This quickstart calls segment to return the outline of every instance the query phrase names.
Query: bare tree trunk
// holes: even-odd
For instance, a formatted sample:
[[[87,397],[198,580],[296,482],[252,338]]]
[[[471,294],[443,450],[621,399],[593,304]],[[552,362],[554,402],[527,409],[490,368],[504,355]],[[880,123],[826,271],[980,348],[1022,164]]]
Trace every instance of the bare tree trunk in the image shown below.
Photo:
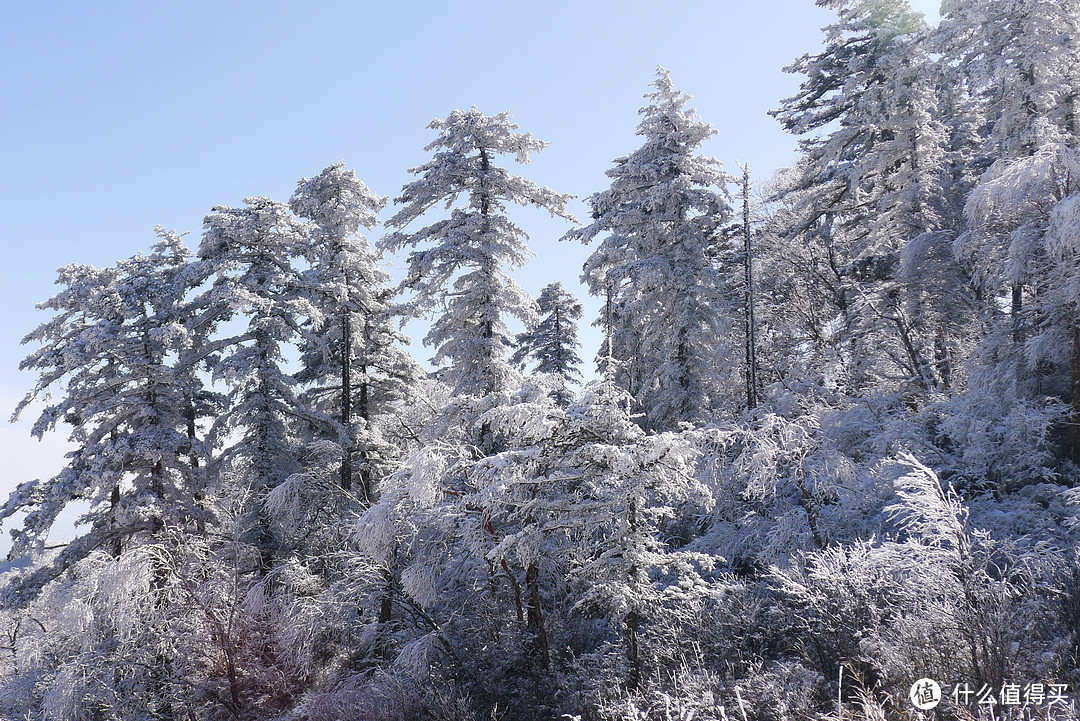
[[[524,607],[522,600],[522,593],[520,585],[510,569],[505,557],[500,560],[500,566],[507,578],[510,586],[513,593],[516,618],[519,624],[525,624],[525,619]]]
[[[1080,325],[1074,324],[1072,330],[1072,345],[1070,362],[1071,378],[1071,399],[1072,411],[1067,434],[1070,455],[1074,458],[1080,457]]]
[[[392,618],[394,586],[392,573],[388,567],[384,571],[384,583],[379,612],[374,655],[381,659],[387,659],[389,651],[389,625]]]
[[[360,481],[362,485],[362,497],[369,505],[375,502],[375,486],[373,473],[370,462],[370,456],[366,445],[359,449],[360,471]],[[361,364],[360,371],[363,378],[359,390],[359,404],[358,415],[364,422],[366,430],[370,422],[370,415],[368,407],[369,389],[369,382],[367,378],[367,366],[365,362]]]
[[[520,585],[510,569],[505,556],[499,560],[499,565],[503,572],[512,591],[517,620],[520,626],[525,624],[525,618],[524,607],[522,601],[522,594]],[[493,541],[497,542],[499,539],[490,520],[486,524],[486,529],[490,535]],[[497,594],[497,588],[495,582],[495,575],[494,564],[491,567],[491,586],[493,596]]]
[[[636,609],[632,607],[625,617],[627,658],[629,665],[629,670],[627,682],[627,689],[631,692],[637,691],[640,686],[642,675],[642,667],[640,655],[639,640],[640,617]],[[637,530],[637,499],[631,497],[628,508],[629,533],[632,544]],[[636,565],[632,565],[628,570],[628,580],[631,587],[631,597],[635,593],[638,580],[638,569]]]
[[[630,611],[626,617],[627,635],[626,639],[628,659],[630,666],[627,683],[627,690],[632,693],[637,691],[640,687],[642,672],[638,636],[640,621],[637,611]]]
[[[110,494],[110,503],[111,525],[115,527],[118,526],[117,517],[121,496],[119,481],[113,488]],[[116,558],[120,556],[123,546],[121,537],[118,532],[110,543],[109,553],[112,557]]]
[[[342,333],[341,350],[342,373],[341,377],[342,387],[340,421],[346,435],[344,440],[340,474],[340,487],[346,491],[351,489],[352,485],[352,419],[351,354],[352,350],[351,327],[348,309],[343,307],[341,318],[341,329]]]
[[[550,663],[550,651],[540,603],[539,590],[538,570],[535,562],[530,562],[526,571],[526,581],[528,593],[527,626],[532,632],[537,645],[537,651],[542,668],[548,670]]]
[[[1016,283],[1012,285],[1011,294],[1011,307],[1012,337],[1014,342],[1018,344],[1023,342],[1024,338],[1021,323],[1021,316],[1023,304],[1022,295],[1022,284]]]
[[[753,410],[757,404],[757,390],[758,386],[757,375],[755,327],[754,309],[753,276],[752,263],[753,259],[750,220],[749,191],[749,163],[743,165],[743,224],[744,246],[744,324],[745,346],[745,370],[747,410]]]

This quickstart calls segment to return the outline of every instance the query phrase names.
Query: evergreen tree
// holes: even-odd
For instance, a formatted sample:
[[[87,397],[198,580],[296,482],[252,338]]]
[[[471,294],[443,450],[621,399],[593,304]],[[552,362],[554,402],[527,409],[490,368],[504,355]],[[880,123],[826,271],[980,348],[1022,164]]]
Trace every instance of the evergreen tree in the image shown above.
[[[804,154],[781,188],[790,206],[785,245],[803,246],[811,257],[794,261],[790,273],[807,274],[806,285],[817,285],[825,308],[807,335],[816,346],[827,345],[840,365],[830,374],[850,391],[864,392],[883,382],[900,391],[941,389],[952,345],[940,326],[928,325],[919,300],[909,297],[899,271],[904,244],[923,234],[953,230],[947,204],[951,189],[946,171],[947,131],[938,119],[937,74],[927,49],[927,26],[905,0],[820,0],[819,4],[837,10],[838,21],[825,28],[826,46],[820,54],[805,55],[785,70],[807,75],[798,93],[773,113],[790,132],[809,136],[801,141]]]
[[[977,101],[984,126],[983,167],[1000,158],[1010,159],[1032,155],[1047,144],[1071,141],[1079,129],[1076,105],[1080,88],[1076,73],[1080,57],[1080,4],[1073,0],[1056,1],[1050,0],[944,0],[936,41],[948,63],[956,68],[955,79],[963,83]]]
[[[729,180],[715,159],[703,157],[696,151],[715,131],[686,106],[690,98],[673,87],[668,70],[660,68],[636,133],[644,138],[643,146],[617,161],[607,174],[613,180],[610,188],[589,198],[594,222],[563,237],[586,242],[607,234],[585,265],[583,279],[593,294],[606,298],[602,319],[614,360],[623,364],[616,377],[621,387],[630,392],[644,409],[646,425],[655,429],[669,429],[684,421],[699,421],[733,397],[734,380],[722,359],[733,355],[731,329],[733,294],[712,260],[717,251],[718,232],[731,218],[723,185]]]
[[[685,435],[670,432],[646,435],[631,419],[629,396],[607,379],[587,385],[580,401],[567,409],[567,419],[547,445],[560,451],[552,470],[543,476],[566,479],[556,500],[536,505],[554,517],[547,530],[552,534],[568,524],[573,530],[569,579],[575,611],[608,619],[621,636],[626,686],[633,693],[643,685],[651,668],[678,641],[669,635],[678,617],[710,595],[714,589],[701,576],[712,567],[713,558],[673,548],[667,541],[672,522],[684,514],[708,510],[712,500],[708,489],[697,480],[694,468],[698,455]]]
[[[21,588],[31,596],[54,575],[97,548],[117,554],[134,539],[150,543],[165,524],[188,522],[200,514],[193,503],[199,490],[191,459],[194,440],[188,436],[185,397],[198,392],[173,368],[186,343],[185,275],[189,253],[177,234],[158,229],[160,240],[149,256],[138,255],[104,270],[78,264],[62,267],[58,281],[65,289],[40,306],[57,314],[25,338],[24,342],[39,341],[43,346],[26,358],[20,367],[40,372],[38,382],[16,410],[16,417],[34,401],[48,399],[53,389],[63,389],[57,400],[47,402],[32,430],[38,438],[61,423],[69,424],[76,449],[68,454],[69,465],[53,479],[22,484],[3,508],[4,518],[21,509],[34,508],[15,537],[13,555],[24,554],[32,543],[41,543],[61,510],[76,499],[89,502],[88,531],[68,547],[53,564],[34,573]]]
[[[323,320],[305,344],[298,379],[312,386],[305,394],[305,403],[319,409],[337,422],[321,429],[321,436],[341,445],[340,486],[347,491],[352,488],[355,463],[361,482],[359,497],[370,501],[375,491],[374,485],[392,452],[379,433],[374,418],[406,393],[406,383],[416,375],[415,363],[396,345],[406,340],[393,328],[387,273],[378,266],[368,241],[358,232],[361,227],[372,229],[386,200],[374,195],[354,173],[340,162],[325,169],[314,178],[301,180],[289,204],[295,213],[313,223],[309,249],[311,268],[306,274],[305,291]]]
[[[284,350],[303,336],[307,323],[322,324],[322,312],[302,292],[307,283],[295,260],[312,251],[306,229],[285,204],[263,197],[246,198],[244,208],[218,206],[205,218],[203,239],[199,249],[201,275],[214,277],[212,286],[195,301],[219,327],[238,314],[245,322],[223,327],[236,328],[235,335],[214,339],[205,350],[214,380],[228,387],[228,407],[215,420],[213,432],[218,444],[234,433],[236,440],[222,450],[217,462],[236,469],[243,483],[254,489],[258,501],[256,533],[264,568],[269,568],[273,537],[262,503],[263,495],[300,469],[295,432],[297,422],[324,423],[327,418],[305,407],[297,393],[296,382],[284,367]]]
[[[1072,403],[1074,418],[1080,419],[1080,334],[1077,324],[1075,207],[1080,189],[1074,179],[1080,175],[1080,153],[1062,143],[1042,147],[1035,155],[1010,162],[1000,161],[987,172],[967,203],[970,231],[958,240],[957,250],[975,266],[994,299],[1010,298],[1009,288],[1032,288],[1030,299],[1012,306],[1006,316],[998,307],[989,318],[991,328],[978,355],[986,359],[984,372],[978,373],[979,391],[990,391],[1007,403],[1050,394]],[[1080,451],[1080,432],[1070,431],[1068,439],[1073,453]],[[998,256],[996,238],[1009,238],[1005,256]]]
[[[938,39],[946,60],[957,67],[955,76],[967,86],[982,120],[981,142],[973,162],[979,170],[989,167],[969,197],[966,209],[970,230],[957,238],[956,254],[975,271],[985,300],[983,310],[989,329],[979,352],[1000,379],[1010,379],[997,389],[1007,398],[1030,398],[1048,393],[1069,396],[1061,360],[1034,348],[1048,320],[1046,231],[1052,206],[1072,192],[1069,177],[1055,174],[1067,171],[1077,140],[1076,102],[1080,89],[1075,73],[1080,66],[1080,3],[1021,0],[993,3],[953,0],[944,4]],[[1000,201],[1017,201],[1013,206],[1000,205]],[[999,310],[1004,303],[1010,309],[1006,315]]]
[[[523,265],[528,258],[527,235],[506,216],[507,204],[531,205],[572,221],[564,206],[569,199],[495,165],[499,156],[512,153],[518,163],[528,163],[530,155],[543,149],[546,144],[518,130],[505,112],[489,117],[474,108],[468,111],[455,110],[444,120],[435,119],[429,126],[440,134],[425,150],[436,150],[434,159],[411,171],[421,177],[406,186],[395,202],[404,205],[387,223],[388,227],[402,229],[441,203],[452,210],[449,216],[408,234],[400,229],[383,238],[382,247],[394,251],[430,244],[428,248],[409,253],[408,274],[401,286],[414,292],[411,307],[416,314],[437,306],[445,306],[424,341],[436,348],[435,363],[449,362],[446,380],[458,395],[486,396],[503,390],[512,370],[504,356],[512,343],[503,320],[508,315],[528,324],[535,318],[535,304],[508,274],[508,270]],[[465,203],[453,207],[463,195]]]
[[[536,363],[535,372],[552,374],[558,378],[561,386],[555,393],[556,400],[563,406],[573,397],[566,386],[581,375],[577,367],[582,361],[577,355],[578,343],[576,321],[582,317],[582,307],[571,294],[563,289],[561,283],[555,282],[544,287],[537,300],[541,318],[538,323],[525,332],[518,334],[515,341],[516,348],[509,361],[523,368],[529,359]]]

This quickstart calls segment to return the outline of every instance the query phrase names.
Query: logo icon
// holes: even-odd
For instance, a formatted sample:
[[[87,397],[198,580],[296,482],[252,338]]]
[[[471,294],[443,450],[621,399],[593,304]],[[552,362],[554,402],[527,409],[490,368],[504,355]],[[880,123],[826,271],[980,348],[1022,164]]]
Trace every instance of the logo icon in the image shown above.
[[[933,709],[941,702],[941,689],[938,683],[932,679],[928,678],[921,678],[914,683],[911,688],[909,693],[909,697],[913,705],[916,709],[924,711]]]

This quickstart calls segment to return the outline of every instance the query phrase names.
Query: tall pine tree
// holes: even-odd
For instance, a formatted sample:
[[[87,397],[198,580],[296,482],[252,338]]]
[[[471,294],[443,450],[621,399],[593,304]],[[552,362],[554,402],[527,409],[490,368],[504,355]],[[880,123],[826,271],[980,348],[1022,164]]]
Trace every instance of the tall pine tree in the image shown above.
[[[310,386],[305,395],[306,402],[326,414],[321,435],[341,445],[340,486],[347,491],[353,487],[354,467],[360,478],[359,496],[370,501],[389,450],[373,423],[377,414],[406,392],[405,384],[416,374],[415,363],[397,346],[405,340],[393,327],[388,274],[378,266],[369,242],[359,232],[361,228],[371,229],[377,221],[376,213],[384,207],[386,200],[372,193],[353,171],[338,162],[313,177],[299,182],[289,204],[295,213],[311,222],[311,267],[306,274],[305,293],[320,311],[321,322],[305,345],[298,378]]]
[[[528,261],[527,235],[506,216],[508,204],[535,206],[555,216],[573,220],[564,207],[569,198],[507,171],[496,163],[500,155],[512,154],[518,163],[528,163],[530,155],[543,149],[546,144],[518,130],[506,111],[490,117],[474,108],[468,111],[454,110],[445,120],[435,119],[429,126],[440,134],[426,149],[436,151],[432,160],[411,171],[420,178],[405,186],[396,201],[404,206],[386,224],[399,229],[383,238],[382,247],[392,251],[429,246],[409,253],[408,274],[401,286],[413,292],[412,307],[417,314],[440,305],[444,307],[424,341],[436,348],[435,363],[448,363],[446,382],[460,395],[485,396],[502,391],[513,371],[505,356],[512,343],[504,322],[507,315],[529,324],[535,317],[535,303],[507,273]],[[401,230],[438,205],[451,209],[450,215],[410,233]]]
[[[60,269],[61,292],[40,306],[57,314],[26,337],[24,342],[39,341],[43,346],[27,357],[20,367],[39,372],[38,382],[16,410],[16,417],[34,401],[48,400],[32,430],[39,437],[63,423],[70,424],[75,449],[68,454],[68,466],[53,479],[22,484],[3,507],[2,518],[18,510],[33,509],[15,537],[14,553],[25,552],[30,544],[42,542],[60,511],[77,499],[89,503],[88,530],[68,546],[52,565],[43,568],[15,587],[21,603],[37,593],[45,582],[92,551],[101,550],[117,555],[132,543],[152,543],[166,524],[179,525],[200,515],[194,501],[201,491],[192,455],[194,439],[189,436],[185,397],[199,394],[192,378],[175,370],[177,359],[186,346],[186,269],[190,254],[177,234],[159,229],[159,241],[149,255],[138,255],[105,269],[73,264]],[[55,401],[49,398],[53,390],[61,390]]]
[[[731,328],[735,300],[730,285],[712,261],[721,242],[720,231],[731,216],[724,187],[729,180],[718,160],[700,155],[698,148],[716,132],[686,105],[691,98],[674,88],[668,70],[660,68],[636,133],[644,138],[643,146],[617,161],[607,174],[613,181],[609,189],[588,198],[594,222],[563,237],[588,243],[600,235],[604,238],[586,263],[583,278],[592,293],[606,299],[602,317],[613,359],[620,364],[616,381],[641,404],[649,428],[670,430],[683,421],[700,421],[719,408],[733,409],[737,367],[722,361],[735,353]]]
[[[266,494],[300,469],[295,431],[299,422],[320,422],[326,419],[303,405],[297,391],[297,383],[285,368],[285,351],[296,344],[309,323],[322,323],[321,312],[302,291],[307,284],[297,260],[311,251],[306,228],[285,204],[263,197],[252,197],[240,208],[218,206],[204,220],[204,234],[199,250],[201,275],[214,278],[211,287],[196,299],[207,319],[234,333],[214,340],[203,350],[209,359],[213,379],[228,387],[228,408],[215,419],[213,432],[219,443],[234,439],[216,459],[234,469],[243,486],[251,488],[257,500],[254,511],[256,539],[263,569],[268,568],[273,556],[273,533],[263,502]]]

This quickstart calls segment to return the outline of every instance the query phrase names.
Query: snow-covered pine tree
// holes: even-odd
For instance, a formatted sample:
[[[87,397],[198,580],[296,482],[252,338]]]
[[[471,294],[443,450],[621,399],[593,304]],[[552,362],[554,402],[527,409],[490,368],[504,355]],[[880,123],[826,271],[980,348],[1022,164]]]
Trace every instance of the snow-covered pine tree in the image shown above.
[[[382,238],[381,247],[390,251],[429,246],[409,253],[407,275],[400,286],[414,293],[409,307],[418,315],[438,305],[444,307],[424,341],[436,349],[434,363],[448,363],[446,381],[458,395],[486,396],[502,390],[513,371],[505,356],[512,343],[503,319],[510,315],[527,324],[535,319],[535,303],[507,273],[528,261],[527,235],[507,217],[507,204],[532,206],[573,221],[565,207],[570,196],[559,194],[496,165],[499,155],[512,154],[518,163],[527,163],[532,153],[541,151],[547,144],[517,130],[506,111],[489,117],[475,108],[467,111],[456,110],[428,125],[440,135],[425,148],[436,153],[432,160],[410,171],[420,177],[404,187],[395,202],[404,205],[386,224],[398,230]],[[450,215],[408,234],[402,230],[440,204],[451,210]],[[465,202],[454,207],[463,195]]]
[[[674,88],[668,71],[661,67],[636,132],[645,139],[642,147],[616,161],[606,174],[613,180],[609,189],[589,197],[594,222],[566,234],[563,239],[590,242],[598,236],[605,236],[585,265],[583,278],[592,293],[606,299],[600,323],[606,327],[613,358],[622,364],[616,379],[642,406],[649,429],[675,429],[681,421],[699,421],[721,407],[733,410],[738,367],[719,360],[735,354],[731,326],[736,298],[713,261],[721,230],[731,216],[724,187],[729,180],[717,160],[699,155],[698,148],[716,132],[686,105],[691,98]]]
[[[619,632],[624,650],[626,687],[633,693],[644,682],[654,663],[676,643],[678,618],[711,595],[715,588],[701,576],[716,560],[712,557],[675,549],[666,541],[665,526],[682,513],[707,511],[713,502],[710,492],[695,476],[697,452],[684,435],[670,432],[647,434],[632,420],[629,396],[609,379],[589,383],[578,402],[568,407],[566,421],[556,430],[547,447],[559,450],[546,476],[563,479],[559,488],[565,495],[538,506],[551,521],[545,531],[554,534],[571,532],[569,588],[577,611],[607,619]]]
[[[1075,0],[946,0],[942,4],[942,18],[936,34],[936,43],[947,63],[955,69],[954,79],[966,86],[979,105],[984,126],[983,167],[999,158],[1015,158],[1033,155],[1040,147],[1057,142],[1068,142],[1080,129],[1076,106],[1080,92],[1077,69],[1080,58],[1080,4]]]
[[[939,197],[942,127],[934,115],[936,73],[928,60],[925,19],[904,0],[818,0],[817,4],[837,12],[837,21],[825,27],[824,51],[800,57],[784,71],[806,75],[796,96],[786,99],[780,109],[770,112],[788,131],[800,136],[804,157],[799,167],[798,187],[813,191],[805,201],[804,231],[826,219],[832,221],[823,231],[844,230],[854,234],[855,251],[894,247],[919,233],[940,227]]]
[[[76,499],[89,503],[88,531],[68,545],[54,562],[8,589],[17,603],[25,602],[55,575],[97,548],[118,555],[134,538],[150,543],[165,524],[188,522],[199,515],[193,501],[200,492],[192,462],[193,438],[189,437],[186,398],[198,394],[173,367],[186,342],[185,315],[186,270],[190,254],[177,234],[158,228],[159,241],[148,256],[140,254],[104,270],[80,264],[61,267],[58,282],[64,289],[39,307],[56,312],[56,316],[33,331],[23,341],[43,344],[22,362],[21,368],[39,372],[38,382],[16,409],[15,417],[37,400],[47,402],[31,432],[38,437],[66,422],[76,449],[68,454],[69,464],[54,479],[24,483],[11,495],[1,514],[4,518],[21,509],[32,509],[15,537],[12,554],[18,556],[43,541],[59,512]],[[49,396],[59,389],[56,401]]]
[[[1046,232],[1050,207],[1071,192],[1069,176],[1046,176],[1066,169],[1061,164],[1077,145],[1076,105],[1080,90],[1076,69],[1080,68],[1080,3],[1039,0],[1009,0],[999,3],[953,0],[945,3],[937,40],[959,83],[963,82],[974,99],[983,126],[980,146],[973,160],[980,170],[989,166],[966,205],[970,231],[957,238],[956,254],[973,268],[983,287],[984,314],[991,329],[979,354],[1011,379],[1005,396],[1027,398],[1047,394],[1067,395],[1064,369],[1045,353],[1035,352],[1031,344],[1046,322]],[[1048,192],[1041,199],[1032,194],[1037,185]],[[999,203],[1011,199],[1019,201],[1011,207]],[[1009,309],[1008,315],[1000,313],[1003,302]]]
[[[449,654],[457,664],[475,636],[503,632],[505,595],[496,592],[476,594],[476,588],[502,585],[488,560],[475,554],[479,538],[490,544],[493,532],[477,514],[476,499],[489,493],[469,479],[475,459],[502,444],[495,429],[483,421],[484,410],[512,400],[517,374],[505,356],[512,343],[503,319],[509,315],[527,323],[535,321],[535,304],[507,273],[527,260],[526,234],[506,217],[508,204],[530,205],[573,221],[564,208],[568,198],[497,166],[498,156],[512,153],[521,164],[547,145],[516,129],[507,112],[488,117],[473,108],[430,123],[441,134],[426,150],[436,150],[433,160],[411,171],[421,177],[406,186],[396,201],[405,205],[386,225],[400,229],[382,238],[380,247],[391,252],[431,244],[408,255],[408,274],[400,287],[414,293],[404,310],[418,316],[436,307],[442,308],[424,342],[436,348],[435,363],[447,363],[439,381],[429,380],[436,404],[447,403],[447,408],[431,407],[423,427],[415,429],[413,454],[388,481],[386,491],[362,518],[358,536],[367,554],[383,565],[384,581],[378,595],[378,616],[374,655],[385,659],[398,655],[398,663],[423,665],[432,653]],[[409,234],[402,228],[428,215],[439,203],[451,210],[450,216]],[[392,631],[401,616],[419,621],[420,634]],[[463,601],[472,609],[468,614],[453,609]],[[449,568],[440,559],[448,553],[454,560]],[[463,597],[459,591],[463,584],[473,589]]]
[[[957,250],[974,263],[1001,307],[1009,296],[1009,288],[1023,287],[1033,289],[1029,299],[1011,307],[1008,316],[999,310],[989,317],[993,326],[978,353],[986,368],[975,376],[981,392],[991,391],[1008,405],[1036,396],[1054,395],[1073,404],[1073,423],[1080,419],[1080,326],[1076,321],[1080,300],[1078,283],[1077,204],[1080,193],[1080,152],[1064,144],[1057,143],[1040,148],[1033,156],[998,162],[985,174],[967,203],[971,231],[958,239]],[[1071,424],[1068,439],[1072,453],[1080,453],[1080,429]],[[1009,240],[1004,257],[996,258],[994,237]]]
[[[949,338],[943,338],[942,327],[930,327],[916,300],[905,295],[905,284],[897,282],[901,251],[908,241],[920,235],[952,229],[947,199],[951,197],[946,162],[947,130],[937,118],[937,72],[927,49],[927,25],[905,0],[820,0],[818,4],[836,10],[838,21],[825,28],[826,46],[821,53],[803,56],[785,70],[807,75],[798,93],[772,114],[792,133],[808,136],[801,141],[804,156],[784,179],[781,191],[788,201],[787,244],[796,246],[789,273],[807,276],[805,286],[822,286],[819,294],[828,304],[798,341],[828,348],[840,365],[827,374],[853,392],[890,386],[899,391],[940,389],[944,384],[941,369],[948,364]]]
[[[63,290],[41,306],[58,313],[26,338],[44,344],[22,366],[39,372],[39,382],[20,407],[39,400],[47,403],[33,431],[38,436],[64,422],[72,425],[71,440],[77,445],[67,466],[54,480],[21,485],[1,511],[4,517],[21,508],[30,509],[11,552],[21,556],[33,542],[32,564],[25,571],[7,577],[3,604],[36,620],[41,633],[11,643],[11,655],[22,654],[23,666],[5,680],[4,711],[78,719],[153,713],[168,718],[179,709],[184,662],[176,657],[170,634],[177,609],[170,592],[172,573],[159,550],[183,543],[204,528],[203,446],[195,424],[208,395],[196,375],[182,361],[190,349],[190,254],[177,233],[158,228],[159,241],[149,255],[137,255],[104,270],[75,264],[59,271]],[[83,522],[89,526],[58,552],[40,548],[59,511],[77,499],[90,505]],[[24,688],[14,705],[10,688]]]
[[[708,575],[715,559],[674,547],[667,541],[673,527],[710,509],[712,495],[696,476],[697,452],[691,439],[673,432],[648,434],[633,421],[629,396],[608,380],[588,384],[581,397],[563,409],[552,402],[549,385],[540,378],[527,380],[515,398],[488,411],[482,420],[505,439],[501,450],[475,461],[449,444],[429,444],[388,480],[386,494],[363,516],[358,535],[365,550],[400,565],[400,581],[392,584],[392,605],[409,611],[398,626],[401,656],[432,664],[440,655],[486,675],[486,690],[511,688],[498,674],[512,668],[540,679],[570,672],[559,649],[571,646],[573,654],[587,654],[588,663],[605,670],[597,677],[636,688],[671,659],[679,629],[717,590]],[[411,617],[417,630],[403,634]]]
[[[357,553],[349,538],[357,515],[376,501],[379,483],[395,460],[407,450],[382,434],[419,373],[416,364],[396,345],[405,339],[394,328],[386,273],[379,266],[361,229],[371,229],[384,202],[341,162],[299,182],[289,204],[297,216],[306,219],[305,264],[296,296],[312,306],[298,339],[300,369],[293,377],[306,388],[299,398],[306,410],[289,427],[300,469],[266,492],[263,506],[272,525],[275,550],[271,571],[237,598],[217,600],[236,605],[237,628],[234,638],[222,638],[218,643],[233,643],[248,665],[227,678],[229,685],[246,704],[284,703],[273,695],[295,697],[300,691],[317,697],[321,688],[314,680],[322,673],[351,671],[359,659],[378,655],[363,638],[367,620],[357,614],[368,594],[377,593],[385,578],[370,555]],[[244,570],[243,547],[232,549],[207,549],[238,568],[230,571],[238,575]],[[353,659],[327,670],[325,659]],[[243,530],[244,517],[233,521]],[[221,594],[208,583],[206,592]]]
[[[351,490],[355,471],[361,480],[357,495],[369,503],[390,451],[374,423],[376,415],[386,411],[387,405],[405,394],[409,380],[417,375],[416,363],[397,346],[406,340],[393,326],[387,273],[377,265],[372,248],[359,229],[371,229],[377,222],[376,213],[384,207],[386,200],[376,195],[343,163],[336,163],[309,179],[301,179],[289,203],[294,213],[312,222],[310,254],[312,264],[306,275],[305,293],[319,309],[323,325],[313,329],[304,347],[297,379],[311,386],[304,394],[305,403],[319,409],[337,423],[321,428],[318,436],[341,445],[340,487]]]
[[[219,444],[231,437],[216,461],[236,470],[243,486],[254,489],[258,502],[255,544],[259,547],[263,566],[269,568],[273,538],[261,497],[300,469],[295,432],[296,422],[323,423],[327,418],[306,408],[297,394],[297,384],[285,367],[284,350],[298,341],[307,325],[319,326],[323,321],[321,310],[302,292],[307,282],[295,260],[312,252],[306,227],[285,204],[265,197],[252,197],[240,208],[217,206],[204,220],[204,235],[198,252],[202,277],[214,277],[213,284],[195,302],[203,309],[201,317],[235,331],[233,335],[215,339],[204,348],[214,380],[228,387],[228,407],[214,420],[213,434]],[[226,472],[219,466],[218,475],[224,477]],[[241,322],[226,325],[232,318]]]
[[[385,236],[379,246],[392,252],[412,247],[402,288],[414,293],[406,307],[416,316],[439,306],[442,310],[423,342],[436,348],[434,362],[448,364],[441,378],[452,391],[454,408],[442,412],[435,427],[424,428],[422,445],[403,466],[390,493],[366,513],[363,525],[381,537],[371,554],[385,564],[386,583],[379,615],[379,656],[389,649],[387,631],[396,599],[428,615],[429,632],[402,652],[413,654],[431,639],[444,651],[454,654],[451,630],[440,628],[431,584],[457,583],[425,556],[429,547],[456,556],[471,569],[477,564],[494,576],[486,561],[476,558],[463,535],[491,535],[467,501],[477,489],[469,485],[469,467],[478,457],[491,453],[502,442],[482,419],[484,411],[504,401],[518,374],[505,357],[513,342],[504,322],[509,315],[529,325],[536,319],[535,303],[507,273],[527,261],[526,234],[507,217],[508,204],[531,206],[573,221],[565,206],[569,198],[507,171],[496,163],[501,155],[512,154],[520,164],[547,145],[519,131],[506,112],[488,117],[475,108],[468,111],[456,110],[429,125],[440,134],[426,149],[435,152],[433,159],[411,171],[420,177],[405,186],[396,201],[404,206],[386,224],[398,230]],[[409,234],[402,229],[427,215],[437,205],[443,205],[451,214]],[[422,539],[414,539],[415,522],[424,517]],[[496,619],[487,628],[499,628],[504,620]]]
[[[478,419],[499,441],[499,450],[479,459],[467,441],[468,432],[459,426],[446,428],[442,417],[433,425],[436,433],[386,481],[384,493],[360,520],[357,536],[364,554],[387,565],[387,581],[380,604],[379,631],[380,655],[397,659],[394,664],[412,663],[421,672],[435,674],[449,656],[474,678],[485,678],[485,692],[505,693],[512,687],[501,677],[511,671],[539,681],[547,672],[549,654],[543,620],[552,576],[545,558],[517,552],[516,543],[533,529],[515,510],[544,491],[545,482],[528,474],[536,468],[531,459],[561,413],[551,395],[555,387],[549,375],[524,378],[519,389]]]
[[[538,323],[516,336],[515,343],[516,348],[509,361],[523,369],[529,361],[536,362],[535,372],[555,375],[561,385],[555,392],[556,401],[561,405],[565,405],[573,398],[568,386],[581,376],[578,366],[581,361],[576,352],[580,345],[577,337],[577,321],[582,317],[582,305],[558,282],[553,282],[542,289],[537,301],[541,317]]]

